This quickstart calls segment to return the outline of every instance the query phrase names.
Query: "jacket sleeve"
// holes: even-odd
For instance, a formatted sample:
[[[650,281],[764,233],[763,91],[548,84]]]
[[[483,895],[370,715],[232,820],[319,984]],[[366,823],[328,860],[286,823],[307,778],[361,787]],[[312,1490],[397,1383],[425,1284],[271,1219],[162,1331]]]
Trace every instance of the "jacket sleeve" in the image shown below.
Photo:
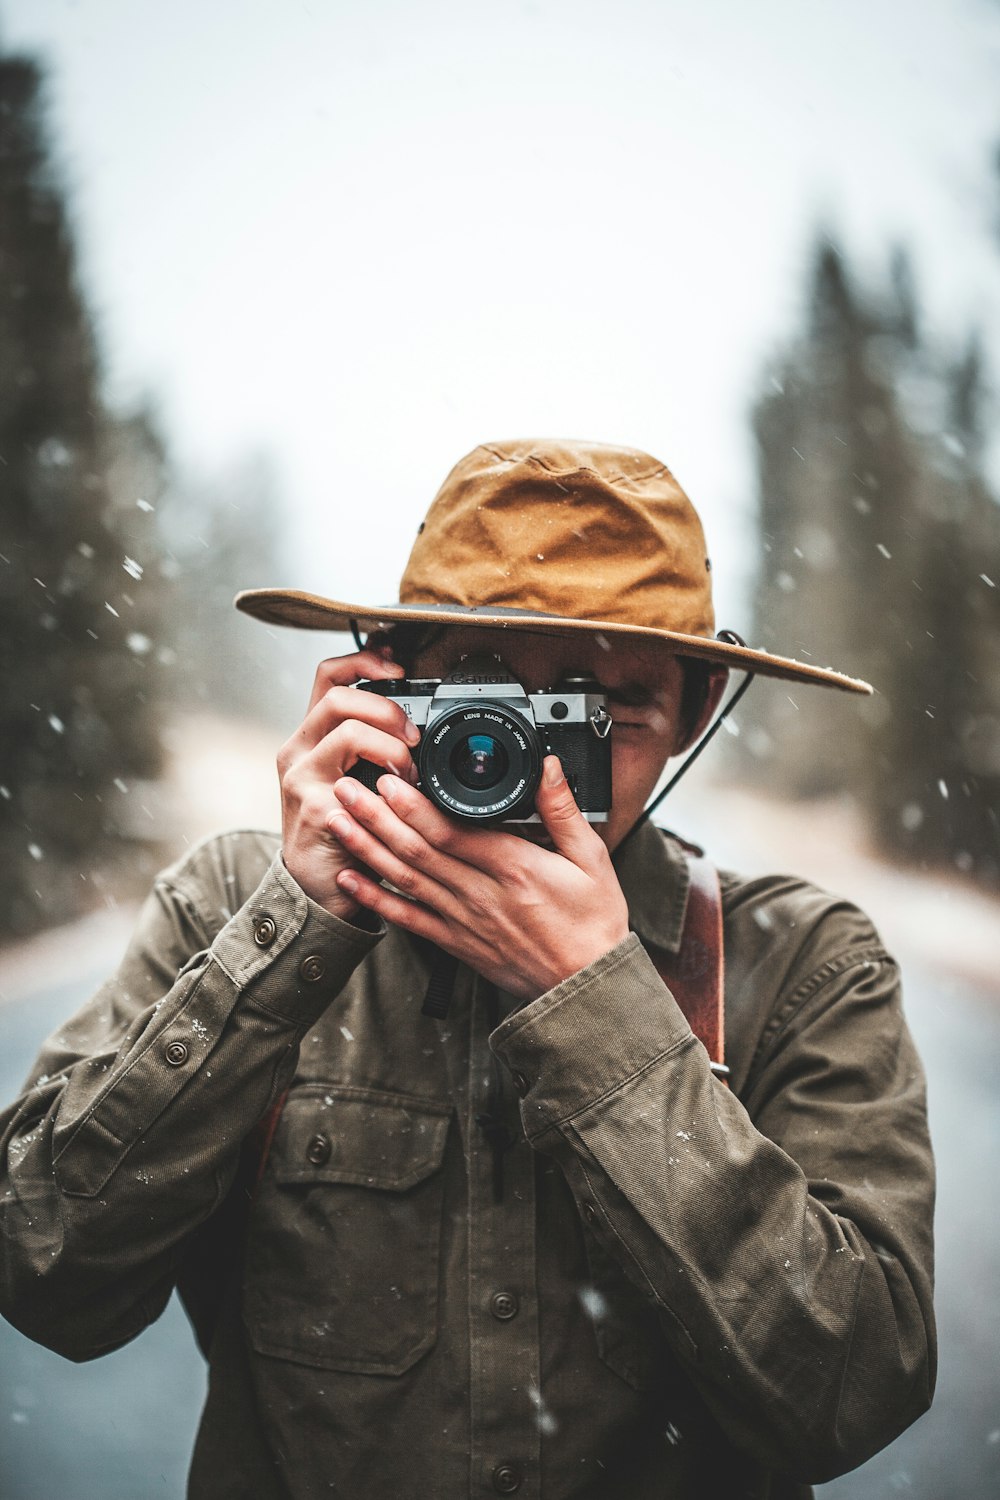
[[[797,976],[754,1070],[746,1105],[710,1074],[707,1055],[635,936],[508,1019],[492,1035],[493,1048],[515,1073],[526,1134],[535,1148],[557,1159],[591,1230],[656,1307],[671,1347],[729,1437],[765,1465],[806,1482],[822,1482],[863,1462],[926,1409],[933,1387],[932,1241],[933,1177],[921,1067],[902,1017],[897,970],[872,933],[872,944],[843,950]]]
[[[300,1041],[379,937],[331,916],[306,898],[276,855],[257,887],[233,915],[220,911],[236,880],[231,834],[158,880],[140,916],[133,940],[115,977],[46,1044],[22,1098],[0,1116],[0,1311],[26,1335],[75,1360],[88,1359],[124,1344],[159,1315],[170,1296],[186,1240],[222,1200],[235,1177],[244,1139],[292,1077]]]

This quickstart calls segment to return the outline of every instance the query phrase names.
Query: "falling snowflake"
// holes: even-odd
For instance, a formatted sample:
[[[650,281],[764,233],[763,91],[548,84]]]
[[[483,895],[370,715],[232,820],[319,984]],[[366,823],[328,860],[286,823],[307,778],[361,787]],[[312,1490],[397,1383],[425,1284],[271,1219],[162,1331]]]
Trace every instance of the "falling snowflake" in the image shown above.
[[[584,1286],[579,1289],[578,1297],[586,1313],[596,1322],[607,1314],[607,1303],[602,1293],[592,1286]]]

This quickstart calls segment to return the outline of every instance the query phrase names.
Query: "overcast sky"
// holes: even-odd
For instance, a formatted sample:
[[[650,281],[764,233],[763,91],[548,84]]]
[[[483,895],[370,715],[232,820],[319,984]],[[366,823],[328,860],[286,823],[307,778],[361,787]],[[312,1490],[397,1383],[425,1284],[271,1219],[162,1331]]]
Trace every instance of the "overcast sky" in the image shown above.
[[[989,156],[1000,131],[1000,5],[990,0],[532,0],[520,4],[455,0],[0,0],[3,45],[41,54],[51,68],[52,120],[72,191],[86,283],[99,324],[111,398],[155,397],[177,459],[200,472],[227,465],[254,447],[273,455],[297,540],[295,576],[272,577],[266,557],[250,583],[293,584],[358,599],[390,600],[420,514],[453,461],[479,441],[532,433],[596,437],[646,448],[670,463],[703,512],[715,552],[722,622],[739,625],[754,481],[746,414],[765,356],[800,318],[805,252],[820,221],[837,229],[852,257],[877,273],[895,239],[911,245],[932,329],[957,347],[974,321],[984,324],[1000,370],[1000,255],[988,232]]]

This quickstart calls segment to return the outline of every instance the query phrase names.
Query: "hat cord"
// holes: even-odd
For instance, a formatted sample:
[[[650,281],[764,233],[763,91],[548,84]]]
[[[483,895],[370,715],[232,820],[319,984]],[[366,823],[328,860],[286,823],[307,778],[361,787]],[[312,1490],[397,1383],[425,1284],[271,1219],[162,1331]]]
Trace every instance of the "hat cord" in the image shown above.
[[[744,679],[673,776],[643,811],[618,845],[619,849],[647,821],[710,742],[745,694],[753,681],[756,674],[748,671]],[[715,638],[724,643],[747,648],[747,643],[736,632],[729,630],[720,630]]]

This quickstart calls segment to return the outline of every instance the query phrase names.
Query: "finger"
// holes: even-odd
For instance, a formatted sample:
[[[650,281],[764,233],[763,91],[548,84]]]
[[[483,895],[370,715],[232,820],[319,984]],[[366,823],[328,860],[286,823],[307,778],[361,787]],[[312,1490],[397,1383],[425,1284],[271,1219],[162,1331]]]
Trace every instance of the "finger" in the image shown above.
[[[378,780],[377,789],[380,796],[398,816],[406,826],[421,835],[434,849],[466,865],[499,878],[510,866],[512,860],[531,856],[535,851],[521,840],[494,827],[464,827],[439,809],[422,793],[395,776],[389,775]]]
[[[351,719],[341,722],[295,765],[295,769],[320,778],[332,785],[364,759],[403,779],[417,783],[418,773],[407,746],[399,738],[363,721]]]
[[[395,894],[356,871],[346,870],[338,873],[337,884],[360,905],[382,917],[386,921],[446,948],[449,929],[445,921],[416,903]]]
[[[361,680],[381,680],[404,677],[404,669],[387,655],[389,648],[385,646],[378,648],[369,648],[344,656],[329,658],[319,663],[315,676],[309,706],[310,712],[331,687],[348,685]]]
[[[420,733],[398,701],[353,687],[340,685],[329,688],[309,712],[291,740],[301,753],[314,747],[344,720],[355,720],[367,723],[399,738],[414,747],[419,743]]]
[[[405,861],[341,807],[329,814],[326,826],[344,849],[373,872],[376,878],[386,880],[404,896],[419,903],[433,912],[453,920],[460,918],[461,913],[457,899],[449,889],[429,876],[423,868],[419,853],[415,860]]]
[[[351,778],[343,778],[334,784],[334,794],[340,804],[348,809],[353,818],[405,867],[421,871],[433,881],[458,896],[468,896],[471,882],[482,876],[480,871],[438,848],[389,804],[382,795],[376,795]],[[399,780],[393,776],[379,778],[380,793],[387,782]],[[417,792],[413,800],[418,803],[426,800]]]
[[[535,798],[536,808],[557,852],[582,869],[592,869],[596,860],[606,852],[604,844],[587,822],[580,811],[565,776],[558,755],[549,755],[544,759],[542,776]]]

